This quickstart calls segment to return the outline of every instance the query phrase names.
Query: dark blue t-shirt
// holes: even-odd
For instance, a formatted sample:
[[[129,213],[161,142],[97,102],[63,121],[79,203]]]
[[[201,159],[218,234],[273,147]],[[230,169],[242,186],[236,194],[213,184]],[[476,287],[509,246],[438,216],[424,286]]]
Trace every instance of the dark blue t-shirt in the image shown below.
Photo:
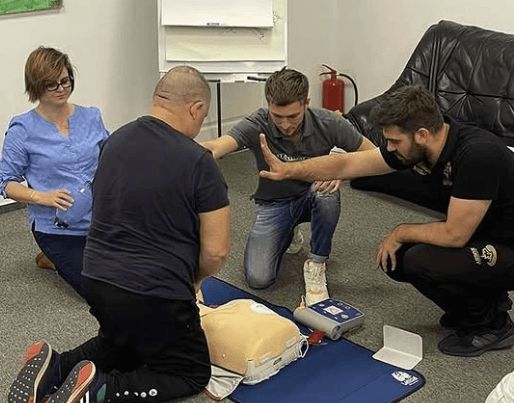
[[[146,116],[117,129],[106,142],[101,152],[98,169],[93,184],[93,218],[84,253],[84,276],[109,283],[135,293],[151,296],[179,300],[190,300],[194,298],[193,282],[197,279],[200,247],[199,231],[200,227],[199,214],[216,210],[228,205],[227,187],[222,175],[210,152],[191,139],[176,131],[160,120]]]

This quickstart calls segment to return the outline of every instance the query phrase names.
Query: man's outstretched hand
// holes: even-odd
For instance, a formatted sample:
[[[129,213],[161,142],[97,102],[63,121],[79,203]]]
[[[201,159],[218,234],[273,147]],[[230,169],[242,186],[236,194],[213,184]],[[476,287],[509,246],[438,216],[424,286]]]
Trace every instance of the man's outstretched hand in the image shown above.
[[[264,178],[276,181],[287,179],[286,167],[286,163],[281,161],[273,154],[269,148],[264,134],[260,133],[260,146],[265,160],[269,167],[269,171],[260,170],[259,175]]]

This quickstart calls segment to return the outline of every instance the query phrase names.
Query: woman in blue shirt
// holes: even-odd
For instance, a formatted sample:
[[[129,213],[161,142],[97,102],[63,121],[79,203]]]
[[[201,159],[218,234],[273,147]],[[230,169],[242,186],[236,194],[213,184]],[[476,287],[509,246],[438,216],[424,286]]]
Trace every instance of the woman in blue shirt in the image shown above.
[[[102,122],[100,111],[93,107],[84,107],[70,103],[69,98],[74,88],[74,71],[68,56],[53,48],[40,47],[29,55],[25,67],[25,83],[26,91],[31,102],[40,101],[34,109],[11,119],[5,138],[0,166],[0,192],[3,196],[28,204],[28,219],[37,244],[54,264],[58,274],[80,294],[83,249],[90,224],[92,199],[90,183],[96,170],[100,146],[109,135]],[[20,183],[26,180],[28,187]]]

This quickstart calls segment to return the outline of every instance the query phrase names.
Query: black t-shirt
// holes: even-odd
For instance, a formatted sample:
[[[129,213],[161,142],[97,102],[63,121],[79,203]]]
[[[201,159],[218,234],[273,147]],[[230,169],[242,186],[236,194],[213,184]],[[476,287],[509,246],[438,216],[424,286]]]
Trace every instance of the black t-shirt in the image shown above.
[[[459,123],[449,117],[445,117],[445,121],[450,125],[447,141],[436,164],[432,169],[430,175],[436,175],[441,187],[441,196],[448,202],[452,196],[459,199],[476,200],[492,200],[491,205],[472,238],[479,238],[495,241],[514,246],[514,153],[508,149],[503,141],[498,136],[477,127]],[[381,152],[387,164],[395,169],[408,168],[393,154],[388,152],[385,145],[381,147]]]
[[[200,227],[199,213],[214,211],[228,205],[227,187],[222,175],[210,152],[191,139],[176,131],[160,120],[145,116],[120,128],[109,137],[101,151],[98,169],[93,184],[93,218],[84,253],[84,264],[83,275],[144,295],[179,300],[190,300],[194,298],[193,282],[197,278],[200,246],[199,231]]]

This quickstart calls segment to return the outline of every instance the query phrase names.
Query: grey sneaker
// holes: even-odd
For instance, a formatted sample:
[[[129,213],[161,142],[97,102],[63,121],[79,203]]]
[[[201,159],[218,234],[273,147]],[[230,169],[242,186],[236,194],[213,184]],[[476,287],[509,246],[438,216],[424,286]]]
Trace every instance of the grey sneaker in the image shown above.
[[[289,246],[287,250],[286,249],[286,253],[291,254],[295,254],[299,252],[302,248],[304,240],[303,236],[299,229],[299,226],[296,226],[294,230],[293,237]]]
[[[316,263],[309,259],[304,262],[304,276],[306,292],[305,297],[305,301],[308,307],[309,306],[329,298],[328,290],[326,284],[326,278],[325,273],[326,267],[325,263]]]

